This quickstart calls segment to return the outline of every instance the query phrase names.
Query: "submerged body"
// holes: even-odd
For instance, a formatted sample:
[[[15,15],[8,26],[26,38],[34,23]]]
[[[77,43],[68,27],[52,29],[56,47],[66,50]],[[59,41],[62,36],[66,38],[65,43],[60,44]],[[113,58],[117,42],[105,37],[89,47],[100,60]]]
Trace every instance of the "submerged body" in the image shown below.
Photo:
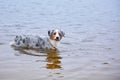
[[[16,36],[14,40],[11,45],[17,47],[28,48],[43,49],[57,49],[57,46],[60,41],[62,38],[63,35],[64,37],[64,33],[62,31],[56,30],[51,30],[53,31],[48,31],[48,33],[49,37],[44,37],[29,35],[22,35]]]
[[[28,35],[19,35],[21,36],[16,36],[16,38],[15,38],[13,43],[11,44],[16,47],[30,48],[37,48],[40,49],[38,48],[43,49],[48,49],[53,48],[51,44],[50,45],[50,41],[48,37],[43,37],[43,38],[38,36]]]

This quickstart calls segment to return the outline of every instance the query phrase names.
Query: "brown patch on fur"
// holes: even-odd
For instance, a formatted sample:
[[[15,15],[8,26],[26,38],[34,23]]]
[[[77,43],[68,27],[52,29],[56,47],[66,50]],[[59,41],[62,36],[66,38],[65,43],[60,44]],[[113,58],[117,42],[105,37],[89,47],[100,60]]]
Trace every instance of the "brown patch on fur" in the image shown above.
[[[56,33],[57,32],[53,32],[51,36],[50,37],[51,40],[54,40]]]

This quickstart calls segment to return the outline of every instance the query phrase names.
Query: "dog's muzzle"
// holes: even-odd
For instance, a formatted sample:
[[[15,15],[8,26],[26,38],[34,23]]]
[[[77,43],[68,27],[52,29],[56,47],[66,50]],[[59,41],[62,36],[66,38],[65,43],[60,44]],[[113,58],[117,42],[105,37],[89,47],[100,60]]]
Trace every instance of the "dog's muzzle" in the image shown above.
[[[56,37],[55,39],[56,41],[60,41],[60,37]]]

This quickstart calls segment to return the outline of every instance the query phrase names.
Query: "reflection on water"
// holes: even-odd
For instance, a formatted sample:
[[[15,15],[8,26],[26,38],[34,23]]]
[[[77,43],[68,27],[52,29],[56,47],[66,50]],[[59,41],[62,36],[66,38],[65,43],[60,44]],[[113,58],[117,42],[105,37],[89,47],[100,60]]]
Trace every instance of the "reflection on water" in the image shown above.
[[[47,56],[47,54],[45,54],[45,51],[37,50],[39,49],[26,48],[18,48],[14,47],[13,46],[14,50],[19,51],[20,54],[24,54],[32,56]],[[41,54],[40,55],[40,53],[41,53]],[[16,55],[16,54],[15,53],[15,55]]]
[[[40,57],[45,56],[46,58],[45,62],[46,61],[47,61],[46,68],[49,69],[58,69],[62,68],[61,65],[61,61],[62,57],[60,57],[58,53],[60,52],[57,50],[42,50],[34,49],[30,49],[16,48],[14,46],[14,48],[17,52],[18,50],[20,54],[24,54],[32,56],[39,56]],[[17,55],[19,54],[14,54]]]
[[[60,59],[62,59],[62,57],[60,57],[57,50],[52,50],[48,51],[48,54],[46,60],[48,62],[46,66],[47,69],[58,69],[63,67],[61,67],[61,63]]]

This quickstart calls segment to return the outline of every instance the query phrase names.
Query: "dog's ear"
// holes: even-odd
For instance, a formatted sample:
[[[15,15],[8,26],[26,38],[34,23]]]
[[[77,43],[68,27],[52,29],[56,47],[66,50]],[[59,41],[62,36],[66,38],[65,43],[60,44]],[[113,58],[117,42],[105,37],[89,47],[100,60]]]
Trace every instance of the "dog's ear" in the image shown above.
[[[62,31],[60,31],[63,37],[65,37],[65,33]]]
[[[49,30],[48,33],[49,37],[50,36],[53,34],[54,30]]]
[[[49,29],[48,34],[50,37],[51,35],[51,31]]]

